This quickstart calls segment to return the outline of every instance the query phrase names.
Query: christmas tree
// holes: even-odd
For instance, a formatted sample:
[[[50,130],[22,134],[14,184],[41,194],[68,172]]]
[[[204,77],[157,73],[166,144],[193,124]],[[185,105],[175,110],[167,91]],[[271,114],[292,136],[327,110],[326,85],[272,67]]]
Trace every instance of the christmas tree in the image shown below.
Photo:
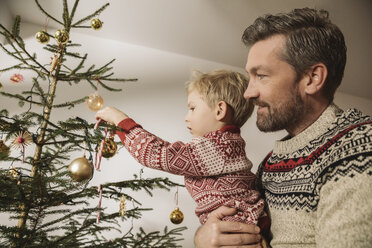
[[[100,165],[101,157],[109,157],[115,155],[117,146],[112,136],[118,128],[104,123],[89,123],[74,112],[74,106],[85,102],[90,109],[96,111],[102,107],[103,100],[97,92],[79,99],[72,99],[66,102],[55,102],[59,84],[68,84],[72,87],[76,87],[81,83],[89,83],[95,91],[99,87],[113,92],[122,90],[111,86],[110,82],[121,82],[136,81],[136,79],[115,78],[112,71],[114,59],[99,67],[92,65],[86,68],[85,64],[88,56],[70,50],[81,45],[72,42],[71,29],[84,28],[100,29],[103,23],[96,17],[110,5],[108,3],[84,18],[76,21],[74,17],[78,7],[78,0],[69,8],[67,0],[63,0],[62,19],[51,16],[37,0],[34,1],[46,18],[59,24],[61,28],[51,35],[46,29],[37,33],[35,37],[39,42],[45,44],[44,49],[52,54],[50,63],[46,64],[38,60],[37,54],[29,52],[20,34],[21,17],[17,16],[12,29],[8,29],[0,23],[0,34],[5,38],[6,44],[0,44],[5,54],[15,59],[17,63],[5,68],[0,68],[0,72],[16,71],[10,79],[13,83],[20,83],[25,80],[20,72],[28,70],[34,72],[30,89],[17,93],[9,93],[0,83],[0,93],[1,101],[8,97],[17,100],[22,113],[14,115],[5,109],[0,109],[0,211],[7,214],[9,218],[17,220],[17,226],[0,225],[0,246],[6,247],[177,247],[183,227],[170,230],[166,227],[161,231],[147,232],[142,228],[131,228],[114,239],[106,239],[102,233],[113,230],[120,231],[120,222],[141,218],[141,212],[152,210],[141,206],[140,202],[128,193],[144,189],[151,197],[153,188],[169,189],[179,185],[164,178],[143,179],[139,176],[134,175],[132,180],[105,183],[98,186],[90,186],[89,182]],[[107,213],[101,207],[101,200],[113,199],[119,203],[117,212]],[[67,120],[57,120],[53,116],[53,110],[62,108],[72,113]],[[69,60],[77,60],[74,67],[70,66]],[[82,154],[76,158],[70,155],[77,152]],[[92,206],[92,198],[97,204]],[[128,206],[128,202],[136,203]]]

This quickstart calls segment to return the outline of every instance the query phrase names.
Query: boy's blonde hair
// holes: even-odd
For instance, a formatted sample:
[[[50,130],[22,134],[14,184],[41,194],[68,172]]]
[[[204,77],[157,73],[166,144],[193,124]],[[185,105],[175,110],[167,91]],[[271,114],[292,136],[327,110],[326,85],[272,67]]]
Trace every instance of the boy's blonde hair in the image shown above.
[[[251,115],[255,106],[243,97],[244,92],[248,86],[249,80],[246,76],[240,73],[232,71],[219,69],[221,70],[216,70],[209,73],[203,73],[196,71],[193,73],[194,79],[186,83],[186,88],[188,95],[192,90],[197,90],[207,104],[213,109],[219,101],[223,101],[233,110],[233,124],[234,124],[240,127],[244,124]]]

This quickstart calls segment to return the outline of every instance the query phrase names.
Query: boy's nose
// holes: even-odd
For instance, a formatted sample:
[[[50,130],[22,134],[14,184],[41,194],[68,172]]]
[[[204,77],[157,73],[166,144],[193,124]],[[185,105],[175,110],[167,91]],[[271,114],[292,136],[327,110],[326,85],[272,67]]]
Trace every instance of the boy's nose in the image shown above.
[[[259,92],[257,88],[255,87],[255,83],[252,81],[250,81],[248,86],[244,93],[244,98],[246,99],[257,98],[259,96]]]

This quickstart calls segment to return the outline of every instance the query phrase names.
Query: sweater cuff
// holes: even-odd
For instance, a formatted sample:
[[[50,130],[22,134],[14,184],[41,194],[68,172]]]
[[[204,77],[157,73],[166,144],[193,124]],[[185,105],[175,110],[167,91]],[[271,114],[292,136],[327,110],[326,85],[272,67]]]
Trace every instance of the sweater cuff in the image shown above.
[[[117,126],[122,128],[126,132],[130,132],[128,131],[135,127],[141,127],[140,125],[136,123],[133,119],[129,118],[125,118],[127,119],[124,119],[120,122],[119,123]]]
[[[119,122],[117,126],[123,129],[123,131],[117,130],[116,133],[123,142],[125,138],[125,136],[128,132],[129,133],[130,130],[136,127],[141,127],[141,125],[140,125],[134,121],[134,120],[130,118],[127,118]]]

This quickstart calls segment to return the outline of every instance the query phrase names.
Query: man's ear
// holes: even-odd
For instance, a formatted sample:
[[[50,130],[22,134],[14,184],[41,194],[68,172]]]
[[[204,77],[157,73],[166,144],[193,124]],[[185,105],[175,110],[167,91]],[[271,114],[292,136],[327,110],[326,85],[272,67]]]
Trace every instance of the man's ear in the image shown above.
[[[318,64],[313,65],[307,74],[307,78],[308,80],[306,82],[305,89],[304,89],[306,94],[313,95],[320,92],[324,85],[327,77],[328,73],[327,67],[322,63],[318,63]]]
[[[219,101],[217,104],[215,112],[216,114],[216,119],[219,121],[223,120],[226,117],[227,113],[228,106],[226,102],[222,101]]]

